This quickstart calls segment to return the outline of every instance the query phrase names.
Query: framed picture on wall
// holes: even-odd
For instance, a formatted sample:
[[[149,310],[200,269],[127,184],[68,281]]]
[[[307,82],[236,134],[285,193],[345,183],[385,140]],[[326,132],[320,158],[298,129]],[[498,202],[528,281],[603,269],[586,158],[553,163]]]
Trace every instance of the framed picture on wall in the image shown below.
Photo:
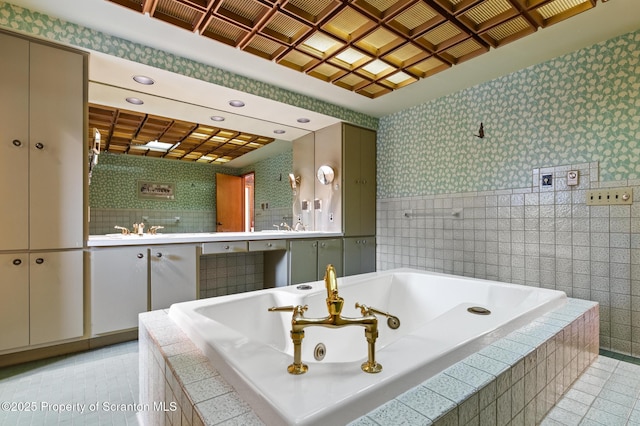
[[[175,183],[167,183],[144,181],[137,181],[137,195],[139,199],[173,200],[175,200],[175,193],[176,188]]]

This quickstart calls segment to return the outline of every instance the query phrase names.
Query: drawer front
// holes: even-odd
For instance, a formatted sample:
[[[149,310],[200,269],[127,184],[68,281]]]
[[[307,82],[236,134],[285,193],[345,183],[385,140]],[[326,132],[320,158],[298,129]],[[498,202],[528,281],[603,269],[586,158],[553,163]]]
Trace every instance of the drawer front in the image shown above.
[[[248,252],[248,245],[247,241],[235,241],[231,242],[217,242],[203,243],[202,248],[202,255],[210,254],[233,253],[244,252]]]
[[[282,250],[287,250],[287,240],[260,240],[258,241],[249,241],[249,251],[261,251]]]

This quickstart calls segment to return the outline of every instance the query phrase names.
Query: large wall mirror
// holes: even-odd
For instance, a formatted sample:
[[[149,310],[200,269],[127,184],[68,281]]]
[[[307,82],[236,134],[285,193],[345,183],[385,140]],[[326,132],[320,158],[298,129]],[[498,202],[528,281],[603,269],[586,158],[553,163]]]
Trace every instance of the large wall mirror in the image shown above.
[[[89,128],[93,129],[101,121],[101,155],[107,152],[110,157],[119,154],[138,157],[156,157],[181,162],[212,164],[212,180],[218,173],[244,177],[253,171],[252,166],[259,164],[268,171],[262,174],[256,173],[250,185],[240,185],[242,194],[236,198],[246,203],[240,211],[243,230],[267,228],[286,219],[286,214],[281,211],[269,215],[276,198],[293,196],[286,177],[294,170],[278,170],[282,165],[269,166],[269,161],[280,162],[292,151],[292,141],[301,139],[313,141],[313,132],[338,123],[338,119],[156,68],[93,51],[89,61],[89,99],[90,111]],[[170,143],[162,149],[146,145],[167,127],[166,121],[154,120],[156,116],[201,126],[182,130],[181,136],[168,134],[157,141]],[[235,146],[235,155],[226,158],[218,152],[209,155],[218,140],[226,136],[225,146]],[[100,198],[100,194],[91,195],[106,173],[94,173],[90,190],[90,201]],[[214,218],[216,227],[208,231],[224,232],[227,228]],[[213,129],[224,129],[228,132],[217,137]],[[119,116],[116,124],[112,119],[113,113]],[[247,194],[247,188],[261,193]],[[261,214],[264,222],[260,226],[257,222]],[[247,139],[258,135],[254,144]],[[281,194],[273,192],[282,187]],[[270,182],[259,182],[266,178]],[[136,113],[128,116],[127,111]],[[248,215],[256,215],[252,220]]]

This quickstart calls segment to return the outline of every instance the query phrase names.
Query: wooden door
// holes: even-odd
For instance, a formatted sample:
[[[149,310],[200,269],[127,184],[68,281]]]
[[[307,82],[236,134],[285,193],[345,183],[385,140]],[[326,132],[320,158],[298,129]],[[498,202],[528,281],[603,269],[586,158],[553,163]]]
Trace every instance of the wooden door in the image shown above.
[[[216,176],[216,232],[240,232],[244,231],[243,222],[243,213],[244,209],[243,194],[243,190],[244,186],[242,177],[228,175],[217,173]]]

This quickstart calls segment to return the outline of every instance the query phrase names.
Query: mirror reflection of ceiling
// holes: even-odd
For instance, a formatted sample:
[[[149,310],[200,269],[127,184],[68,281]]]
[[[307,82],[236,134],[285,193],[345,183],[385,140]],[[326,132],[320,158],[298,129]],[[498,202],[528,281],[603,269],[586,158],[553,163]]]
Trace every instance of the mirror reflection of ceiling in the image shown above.
[[[228,162],[273,142],[273,138],[228,129],[207,124],[203,124],[128,110],[89,103],[89,140],[93,141],[95,129],[100,132],[100,151],[105,152],[220,164]]]
[[[596,0],[286,0],[106,0],[234,47],[369,98],[376,98],[428,77],[518,39],[595,7]]]

